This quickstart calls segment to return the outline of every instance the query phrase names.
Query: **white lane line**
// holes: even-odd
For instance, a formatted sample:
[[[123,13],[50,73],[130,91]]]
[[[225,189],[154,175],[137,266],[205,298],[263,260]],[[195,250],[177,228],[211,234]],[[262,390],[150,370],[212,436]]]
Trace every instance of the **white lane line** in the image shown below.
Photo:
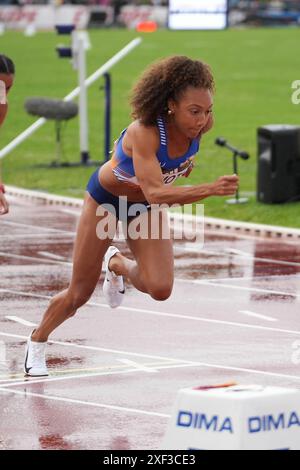
[[[195,365],[198,367],[217,369],[231,371],[261,375],[271,377],[289,379],[300,381],[300,376],[291,375],[287,374],[276,373],[263,371],[255,369],[251,369],[238,367],[221,365],[217,364],[207,363],[199,363]],[[159,367],[159,369],[170,368],[171,370],[172,366],[161,366],[163,367]],[[189,364],[185,364],[184,367],[193,367],[193,364],[187,365]],[[177,368],[181,367],[178,364]]]
[[[42,238],[46,239],[57,237],[70,237],[74,238],[74,237],[71,233],[70,235],[66,234],[53,233],[49,234],[42,233],[38,234],[34,234],[28,233],[30,234],[26,234],[10,235],[0,236],[0,239],[5,241],[6,240],[14,240],[19,238],[23,240],[23,239],[30,238],[28,239],[38,238]]]
[[[211,229],[211,228],[205,225],[205,237],[208,238],[211,236],[216,236],[221,239],[224,238],[232,240],[232,239],[237,240],[254,240],[266,244],[270,244],[279,243],[282,245],[299,245],[299,240],[291,240],[287,238],[282,238],[278,239],[273,237],[249,235],[235,231],[228,231],[226,232],[220,229],[220,230]],[[193,243],[192,241],[188,243]],[[190,231],[187,232],[190,233]],[[179,229],[180,231],[180,226]]]
[[[195,364],[195,362],[193,361],[182,360],[180,359],[162,356],[145,354],[108,348],[103,348],[95,346],[89,346],[68,342],[49,340],[48,343],[51,344],[55,344],[63,346],[72,347],[80,349],[105,352],[116,354],[119,354],[125,356],[140,357],[148,359],[151,359],[167,361],[173,363],[183,362],[189,364]],[[27,340],[28,336],[21,335],[2,332],[0,330],[0,336],[9,337]]]
[[[295,266],[300,268],[300,263],[298,262],[286,261],[282,260],[278,260],[267,258],[255,257],[252,255],[246,254],[248,255],[242,254],[232,252],[231,254],[235,257],[245,259],[243,260],[259,261],[271,264],[274,264],[286,266]],[[186,247],[182,247],[174,245],[174,249],[186,251],[192,253],[196,253],[200,255],[204,254],[207,255],[212,255],[217,256],[223,259],[226,257],[230,256],[230,253],[225,251],[218,251],[196,246],[192,248]]]
[[[231,231],[226,232],[222,230],[218,230],[212,229],[209,227],[205,227],[205,231],[206,237],[209,237],[210,235],[232,239],[243,240],[243,239],[248,240],[252,240],[259,241],[265,243],[271,243],[275,241],[279,241],[274,238],[269,238],[261,236],[250,235],[242,234],[244,233],[239,233],[236,231]],[[281,239],[281,243],[294,244],[299,242],[295,241],[293,242],[290,240]]]
[[[67,234],[71,234],[75,235],[77,233],[75,232],[74,232],[63,230],[47,227],[38,226],[29,224],[20,223],[11,221],[6,221],[8,220],[2,221],[1,219],[1,225],[2,223],[5,224],[15,226],[26,228],[47,232],[60,233]]]
[[[277,322],[278,320],[278,319],[271,317],[260,314],[246,310],[242,310],[238,312],[241,313],[245,315],[257,318],[271,322]]]
[[[184,315],[168,313],[130,307],[120,306],[118,309],[140,314],[152,315],[173,318],[184,320],[196,321],[206,323],[216,324],[218,325],[222,324],[223,325],[249,329],[255,329],[259,330],[296,335],[300,335],[300,331],[275,328],[245,323],[233,322],[222,320],[218,320],[201,317],[197,317],[189,315]],[[92,306],[96,306],[106,308],[110,308],[104,304],[100,304],[89,302],[88,304]]]
[[[38,325],[35,323],[33,323],[22,318],[15,316],[5,316],[6,319],[19,323],[26,326],[30,326],[33,327]]]
[[[225,250],[224,251],[229,254],[233,254],[240,255],[244,257],[248,257],[253,258],[253,255],[251,253],[245,252],[244,251],[230,248],[225,248]]]
[[[244,235],[244,231],[253,234],[252,232],[259,233],[261,238],[265,241],[267,241],[270,234],[283,236],[296,235],[300,238],[300,230],[298,229],[267,225],[241,222],[207,217],[203,218],[188,216],[183,216],[181,213],[170,211],[169,214],[174,221],[174,225],[178,221],[182,223],[182,221],[195,221],[205,223],[208,229],[213,230],[217,232],[222,231],[228,234],[228,229],[238,237]],[[67,205],[78,208],[82,208],[83,204],[82,198],[78,198],[64,197],[56,195],[51,195],[36,191],[28,190],[23,190],[9,185],[7,188],[10,197],[20,198],[24,197],[36,200],[37,198],[45,201],[46,203],[64,207]],[[22,200],[19,205],[22,207]]]
[[[64,213],[73,215],[78,216],[80,216],[81,212],[82,211],[77,210],[79,211],[68,209],[59,209],[59,211]]]
[[[283,296],[287,296],[300,297],[300,295],[298,294],[291,293],[279,291],[274,291],[269,289],[265,289],[253,288],[242,286],[233,286],[225,284],[219,283],[213,283],[212,281],[219,281],[219,279],[209,280],[211,279],[203,280],[197,280],[175,279],[175,280],[182,283],[211,285],[230,288],[258,292]],[[6,252],[0,252],[0,257],[4,257],[16,259],[22,259],[30,261],[34,261],[44,263],[47,261],[41,258],[22,255],[17,255]],[[67,266],[72,267],[73,263],[65,261],[56,261],[48,259],[47,262],[52,264],[63,265]]]
[[[266,258],[256,257],[252,255],[247,253],[246,257],[244,252],[241,252],[244,254],[240,254],[239,250],[232,250],[232,254],[235,256],[239,258],[243,258],[249,260],[266,262],[266,263],[282,265],[287,266],[295,266],[300,268],[300,263],[298,262],[279,260],[268,258]],[[213,254],[215,255],[224,257],[225,254],[228,255],[229,253],[223,253],[225,252],[206,249],[205,249],[201,251],[202,253]]]
[[[132,367],[135,367],[137,370],[150,373],[157,373],[158,371],[156,369],[148,367],[142,364],[126,359],[118,359],[118,361]]]
[[[232,371],[243,372],[254,374],[297,380],[300,380],[300,376],[289,375],[245,368],[221,365],[209,363],[205,363],[176,358],[177,359],[163,356],[157,356],[118,350],[91,346],[79,345],[74,343],[55,341],[50,340],[49,343],[61,345],[75,348],[113,353],[136,357],[140,357],[167,361],[171,363],[169,366],[161,366],[155,367],[158,369],[184,367],[202,367],[213,368]],[[46,381],[60,380],[63,377],[56,377],[54,378],[50,378],[18,382],[21,385],[25,383],[40,383]],[[0,332],[0,336],[10,337],[27,340],[27,336]],[[136,369],[120,372],[118,373],[127,373],[136,371]],[[16,385],[16,383],[6,384],[7,386]],[[277,331],[276,329],[261,327],[264,329],[271,329]],[[290,332],[294,334],[300,334],[300,332]],[[85,376],[95,376],[95,374],[90,374]],[[78,378],[78,375],[74,376],[69,378]],[[178,365],[178,362],[182,362],[182,365]],[[106,374],[100,373],[97,375],[104,375]],[[111,375],[118,372],[114,372],[109,374]],[[84,374],[79,376],[84,377]]]
[[[44,299],[48,300],[52,298],[51,296],[47,296],[28,292],[18,291],[7,289],[0,288],[0,292],[6,292],[14,295],[18,295],[26,297],[31,297],[40,299]]]
[[[217,282],[219,282],[222,287],[222,282],[231,282],[248,281],[257,282],[263,280],[268,281],[276,279],[282,280],[282,278],[284,279],[291,280],[289,279],[296,280],[296,281],[300,279],[300,276],[296,276],[274,275],[270,275],[268,276],[264,275],[260,276],[254,275],[256,276],[234,277],[221,278],[215,277],[211,278],[207,276],[204,277],[206,278],[200,279],[189,279],[175,278],[176,283],[177,282],[186,283],[194,283],[194,281]]]
[[[142,314],[159,316],[184,320],[196,321],[201,322],[214,324],[221,325],[232,326],[242,328],[255,329],[265,331],[269,331],[278,333],[282,333],[296,335],[300,335],[300,331],[291,330],[268,327],[259,325],[255,325],[246,323],[232,322],[223,320],[219,320],[211,319],[203,317],[197,317],[189,315],[185,315],[162,312],[139,308],[121,306],[117,309],[135,313]],[[8,289],[4,289],[0,288],[0,292],[7,292],[12,293],[17,295],[33,297],[46,299],[50,299],[53,297],[34,294],[26,293],[18,291],[13,291]],[[110,306],[109,308],[108,305],[94,302],[89,302],[85,305],[89,306],[105,308],[110,310]],[[0,333],[0,335],[4,333]]]
[[[205,280],[209,282],[222,282],[227,281],[227,282],[231,281],[235,282],[236,281],[257,281],[261,282],[261,280],[270,281],[277,280],[298,281],[300,280],[300,276],[295,275],[275,274],[274,275],[270,274],[268,275],[255,275],[251,276],[231,277],[215,277],[213,278],[205,277]],[[177,278],[174,280],[181,282],[191,282],[190,280]]]
[[[226,288],[239,290],[243,290],[247,291],[254,292],[264,293],[272,295],[287,296],[295,298],[300,298],[300,294],[292,293],[290,292],[276,291],[268,289],[264,289],[254,288],[243,286],[236,286],[228,284],[213,282],[209,280],[191,280],[190,283],[207,286],[212,286],[222,288]]]
[[[47,377],[42,377],[34,379],[33,377],[24,379],[23,380],[17,379],[7,379],[6,382],[8,383],[1,384],[1,387],[4,388],[12,386],[37,384],[44,383],[57,382],[80,379],[81,380],[88,378],[95,378],[103,376],[121,375],[125,374],[146,372],[143,370],[135,367],[124,370],[107,371],[101,372],[83,373],[72,375],[62,375],[64,376],[51,375]],[[170,369],[186,367],[195,367],[199,365],[196,361],[195,363],[175,364],[168,366],[156,366],[157,370],[170,368]]]
[[[47,258],[50,258],[56,260],[66,261],[64,257],[60,255],[56,255],[56,254],[45,251],[38,251],[38,254]]]
[[[277,260],[266,258],[252,257],[254,256],[239,250],[227,249],[226,248],[225,252],[212,250],[210,249],[203,249],[203,246],[199,247],[195,246],[187,247],[178,246],[174,245],[174,250],[181,250],[186,251],[191,253],[204,254],[210,254],[218,256],[224,257],[224,254],[229,254],[231,252],[234,256],[239,257],[246,259],[250,259],[256,261],[260,261],[268,263],[289,266],[296,266],[300,268],[300,263],[296,262]],[[61,230],[52,228],[38,227],[39,230],[49,231],[55,233],[70,235],[75,236],[77,232],[65,231]],[[25,227],[37,229],[37,227],[33,225],[25,224],[18,223],[10,221],[0,221],[3,223]],[[41,236],[43,234],[37,234],[37,236]],[[226,252],[229,250],[229,252],[227,253]],[[121,240],[123,241],[123,237]]]
[[[155,367],[159,370],[162,370],[180,368],[184,367],[185,368],[189,367],[194,368],[203,368],[223,370],[233,372],[231,371],[242,373],[252,374],[275,378],[286,379],[300,381],[300,376],[294,375],[263,371],[263,370],[245,368],[232,366],[228,366],[220,364],[198,362],[186,361],[182,361],[182,364],[178,364],[159,366]],[[10,382],[3,384],[0,385],[0,389],[5,389],[8,387],[22,385],[29,385],[66,380],[90,378],[101,376],[105,376],[123,374],[127,374],[137,372],[141,372],[136,369],[129,369],[124,371],[124,370],[97,373],[83,374],[79,374],[71,376],[53,377],[48,377],[36,379],[32,378],[17,382]]]
[[[19,395],[26,396],[30,396],[40,398],[47,400],[58,401],[65,403],[70,403],[78,405],[90,406],[95,407],[128,413],[142,414],[143,415],[152,416],[162,418],[169,418],[171,415],[166,414],[137,409],[133,408],[116,406],[117,405],[110,405],[106,404],[87,401],[75,399],[66,398],[50,395],[29,392],[27,391],[22,391],[11,389],[3,389],[1,386],[0,392],[7,393],[13,393]]]
[[[7,252],[4,252],[0,251],[0,257],[3,257],[15,259],[20,259],[29,261],[40,262],[44,264],[47,263],[49,264],[60,265],[72,266],[72,262],[54,261],[55,260],[46,259],[35,257],[22,255],[18,255]]]
[[[73,368],[67,369],[63,368],[62,370],[55,370],[55,372],[50,372],[50,377],[56,377],[60,376],[67,377],[68,375],[78,373],[78,374],[97,373],[104,371],[123,370],[128,370],[128,365],[124,364],[124,365],[114,363],[103,366],[93,367]],[[3,370],[0,374],[0,383],[5,383],[7,386],[10,382],[12,386],[15,382],[19,382],[22,380],[28,380],[28,377],[24,378],[24,373],[20,372],[12,372],[7,370]],[[146,362],[143,366],[150,368],[155,369],[159,366],[170,365],[170,368],[173,368],[174,366],[179,367],[189,366],[191,364],[173,364],[173,361],[163,361],[154,361]],[[0,340],[0,360],[1,358],[1,342],[6,346],[3,340]]]
[[[175,278],[175,282],[183,283],[194,284],[195,281],[202,281],[202,280],[206,282],[220,282],[220,283],[224,281],[241,281],[245,280],[250,281],[248,280],[253,281],[257,279],[257,276],[253,277],[245,277],[225,278],[210,278],[206,276],[205,277],[204,279],[189,279]],[[272,275],[269,277],[273,279]],[[265,278],[265,276],[262,277]]]

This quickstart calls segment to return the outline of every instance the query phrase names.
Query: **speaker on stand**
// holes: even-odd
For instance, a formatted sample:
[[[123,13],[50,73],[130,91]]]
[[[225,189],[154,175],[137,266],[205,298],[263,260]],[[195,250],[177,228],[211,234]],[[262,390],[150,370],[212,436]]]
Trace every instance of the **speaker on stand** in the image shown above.
[[[258,128],[257,133],[258,155],[257,192],[257,201],[270,204],[289,202],[300,200],[300,127],[291,125],[269,125]]]

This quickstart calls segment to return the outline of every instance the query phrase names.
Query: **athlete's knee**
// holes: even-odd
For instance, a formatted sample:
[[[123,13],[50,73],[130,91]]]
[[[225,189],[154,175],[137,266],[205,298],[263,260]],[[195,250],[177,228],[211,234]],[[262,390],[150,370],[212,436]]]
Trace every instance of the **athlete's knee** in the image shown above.
[[[70,292],[69,291],[68,300],[71,305],[72,310],[72,314],[69,316],[73,316],[79,308],[86,304],[89,300],[93,293],[94,289],[82,289],[78,288],[80,289],[75,289]]]
[[[172,292],[173,284],[172,282],[164,282],[162,283],[153,283],[149,285],[148,291],[151,297],[155,300],[159,301],[163,301],[167,300],[170,296]]]

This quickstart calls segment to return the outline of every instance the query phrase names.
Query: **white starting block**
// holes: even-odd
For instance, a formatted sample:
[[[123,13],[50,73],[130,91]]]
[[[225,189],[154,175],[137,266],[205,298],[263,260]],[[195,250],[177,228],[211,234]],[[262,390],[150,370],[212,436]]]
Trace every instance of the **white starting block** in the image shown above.
[[[300,450],[300,390],[275,387],[266,387],[255,385],[230,385],[211,386],[187,389],[181,389],[178,393],[164,440],[161,449],[174,450]]]

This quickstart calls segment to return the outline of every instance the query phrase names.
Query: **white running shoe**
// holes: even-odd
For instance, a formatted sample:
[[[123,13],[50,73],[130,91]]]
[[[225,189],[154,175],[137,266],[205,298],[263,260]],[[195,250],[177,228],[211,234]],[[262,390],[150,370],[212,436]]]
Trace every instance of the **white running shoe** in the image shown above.
[[[45,350],[47,342],[35,342],[31,340],[31,336],[33,332],[29,336],[26,347],[24,367],[24,371],[27,376],[39,377],[40,376],[49,376],[46,364],[45,355]]]
[[[105,254],[104,263],[105,277],[103,285],[103,292],[107,302],[111,308],[115,308],[121,305],[124,298],[125,290],[123,276],[117,275],[111,271],[108,266],[111,258],[120,251],[114,246],[110,246]]]

